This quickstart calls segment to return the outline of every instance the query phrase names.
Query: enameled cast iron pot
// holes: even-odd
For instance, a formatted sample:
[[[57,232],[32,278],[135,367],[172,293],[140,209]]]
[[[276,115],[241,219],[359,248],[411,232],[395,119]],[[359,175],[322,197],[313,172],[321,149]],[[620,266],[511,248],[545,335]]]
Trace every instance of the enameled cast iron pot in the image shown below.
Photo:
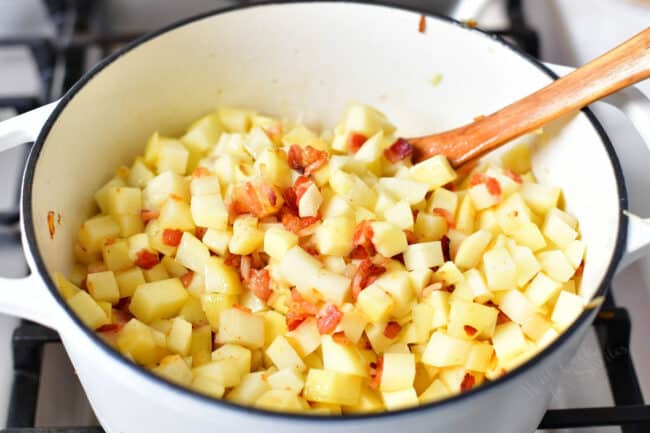
[[[142,152],[147,137],[158,128],[163,134],[177,135],[189,122],[223,104],[249,107],[267,113],[294,118],[301,115],[310,126],[333,126],[346,103],[357,100],[380,108],[408,136],[448,129],[497,109],[549,83],[556,75],[548,68],[496,38],[443,17],[427,16],[425,34],[417,31],[421,13],[387,5],[370,5],[351,2],[303,2],[266,4],[217,11],[186,20],[138,40],[96,66],[59,101],[0,124],[0,151],[26,141],[35,141],[24,175],[21,206],[22,240],[32,274],[24,279],[0,280],[0,311],[37,321],[58,330],[99,420],[108,433],[252,432],[266,430],[286,433],[339,432],[389,432],[520,433],[534,430],[543,415],[552,392],[597,311],[586,311],[560,338],[526,364],[492,383],[442,402],[391,413],[326,418],[272,413],[209,399],[165,381],[126,360],[83,326],[58,294],[50,273],[70,270],[74,240],[81,222],[93,212],[92,195],[120,166]],[[581,291],[586,298],[603,295],[623,256],[629,261],[643,252],[650,241],[650,231],[622,214],[627,204],[624,182],[618,160],[603,130],[588,109],[547,126],[545,134],[528,137],[534,148],[534,171],[540,181],[563,187],[567,210],[578,217],[588,252]],[[650,118],[647,103],[632,89],[616,96],[639,121]],[[48,231],[47,215],[50,210],[63,217],[52,239]],[[443,81],[435,87],[431,81],[439,73]]]

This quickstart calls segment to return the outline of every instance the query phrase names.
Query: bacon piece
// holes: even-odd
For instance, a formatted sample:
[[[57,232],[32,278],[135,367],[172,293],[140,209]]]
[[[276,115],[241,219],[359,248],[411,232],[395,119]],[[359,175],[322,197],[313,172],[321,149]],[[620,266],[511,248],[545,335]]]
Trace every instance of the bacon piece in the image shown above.
[[[203,237],[207,231],[207,229],[206,227],[202,227],[198,226],[195,228],[194,235],[200,240],[204,239],[203,238]]]
[[[353,246],[355,247],[360,246],[365,249],[368,257],[375,255],[375,249],[372,240],[374,233],[371,225],[372,221],[370,220],[364,220],[359,223],[355,229],[353,236]]]
[[[486,179],[486,177],[483,173],[475,172],[477,173],[473,173],[471,177],[469,182],[471,186],[475,186],[479,184],[484,183]]]
[[[290,146],[288,153],[288,160],[289,166],[293,169],[302,173],[304,172],[304,165],[303,160],[302,149],[299,145],[295,145],[295,144]]]
[[[470,390],[474,387],[475,383],[475,377],[470,373],[466,373],[462,381],[460,386],[460,390],[461,392],[465,392]]]
[[[425,33],[426,31],[426,19],[425,15],[421,15],[418,28],[419,33]]]
[[[296,200],[296,206],[297,206],[305,192],[314,184],[308,177],[304,176],[299,176],[294,183],[293,188],[295,192]]]
[[[375,390],[378,389],[381,383],[381,378],[383,371],[383,356],[379,354],[376,365],[373,368],[371,362],[371,375],[372,379],[369,385],[370,388]]]
[[[239,304],[234,304],[233,307],[234,308],[239,310],[243,312],[248,314],[252,314],[252,310],[249,308],[245,306],[243,306]]]
[[[268,184],[260,179],[256,179],[253,181],[246,182],[235,187],[232,193],[232,199],[229,205],[229,210],[232,215],[251,213],[259,218],[263,218],[268,216],[277,214],[283,203],[282,196],[275,186]]]
[[[521,184],[523,181],[522,177],[518,174],[508,169],[507,168],[504,172],[507,177],[508,177],[517,183]]]
[[[403,230],[405,234],[407,241],[408,244],[412,244],[417,242],[417,237],[414,231],[406,229],[407,230]]]
[[[369,255],[367,251],[363,246],[359,245],[355,247],[354,247],[348,256],[352,259],[368,259]]]
[[[463,329],[468,336],[473,336],[478,332],[477,329],[469,325],[464,325]]]
[[[250,256],[246,255],[247,256],[241,256],[240,263],[240,273],[242,281],[247,282],[248,282],[251,277],[252,260]]]
[[[241,256],[236,254],[229,254],[224,261],[225,264],[232,267],[239,268],[241,263]]]
[[[584,270],[585,263],[584,262],[584,258],[580,263],[576,270],[574,274],[576,276],[580,276],[583,274]]]
[[[362,134],[354,132],[351,132],[348,138],[348,148],[352,153],[356,153],[368,139],[368,137]]]
[[[273,293],[271,286],[270,272],[266,269],[257,270],[253,269],[251,272],[251,277],[248,285],[253,294],[263,301],[267,301]]]
[[[291,300],[289,304],[289,310],[286,315],[286,320],[287,326],[290,331],[295,329],[305,320],[309,317],[314,317],[318,312],[318,307],[315,305],[305,300],[295,288],[291,290]]]
[[[389,321],[391,322],[388,322],[383,332],[384,336],[390,339],[392,339],[396,338],[400,331],[401,331],[402,327],[399,323],[394,321]]]
[[[444,234],[440,240],[443,254],[443,257],[445,261],[449,261],[451,260],[450,255],[450,239],[445,235]]]
[[[189,287],[192,281],[194,276],[194,272],[192,271],[188,271],[187,273],[183,274],[180,278],[180,280],[184,287],[187,288]]]
[[[120,331],[122,329],[123,325],[116,323],[110,323],[112,324],[107,324],[103,325],[96,329],[96,332],[103,333],[116,333]]]
[[[47,216],[47,222],[50,239],[54,239],[55,231],[55,212],[53,211],[48,211]]]
[[[492,177],[487,177],[485,182],[486,186],[487,189],[490,194],[494,196],[500,196],[501,194],[501,188],[499,183],[498,180]]]
[[[497,324],[503,324],[509,322],[510,320],[503,312],[499,311],[497,318]]]
[[[140,249],[136,254],[135,265],[141,268],[146,269],[150,269],[159,263],[159,259],[158,254],[146,249]]]
[[[320,221],[320,216],[309,217],[301,218],[294,211],[287,207],[284,207],[281,213],[282,214],[281,219],[282,223],[286,229],[296,234],[300,234],[303,230]]]
[[[409,142],[402,138],[398,138],[389,148],[384,151],[384,155],[389,162],[394,163],[405,159],[413,154],[414,148]]]
[[[164,229],[162,236],[162,240],[165,245],[177,247],[179,245],[183,234],[183,230],[173,229]]]
[[[453,214],[448,210],[443,208],[434,208],[433,210],[433,214],[436,215],[443,217],[446,221],[449,228],[454,228],[455,226],[455,222]]]
[[[321,311],[317,318],[317,326],[320,334],[328,334],[334,331],[337,326],[341,320],[343,315],[337,308],[334,304],[327,304]]]
[[[263,257],[262,253],[258,252],[253,252],[251,255],[252,264],[252,268],[258,270],[263,268],[268,262],[268,258]]]
[[[352,279],[352,297],[356,300],[360,292],[373,282],[386,271],[385,267],[373,264],[370,260],[366,258],[361,261]]]
[[[198,178],[206,176],[208,176],[211,174],[209,170],[205,167],[196,167],[192,174],[193,179],[194,178]]]
[[[142,210],[141,211],[141,218],[145,224],[151,220],[158,218],[159,214],[159,210],[150,210],[144,209]]]
[[[328,155],[326,151],[321,151],[316,149],[311,146],[307,146],[303,148],[295,144],[290,146],[288,154],[288,162],[291,168],[308,176],[321,167],[327,162]]]
[[[352,343],[345,334],[345,332],[343,331],[339,331],[332,334],[332,339],[337,343],[344,345],[351,345]]]

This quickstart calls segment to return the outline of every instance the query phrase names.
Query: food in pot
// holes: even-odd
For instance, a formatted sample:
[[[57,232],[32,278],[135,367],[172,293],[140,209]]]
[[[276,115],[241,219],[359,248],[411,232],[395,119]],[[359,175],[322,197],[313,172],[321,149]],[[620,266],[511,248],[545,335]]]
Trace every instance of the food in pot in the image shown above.
[[[424,404],[467,391],[512,370],[544,348],[584,310],[577,284],[586,247],[579,238],[578,221],[560,208],[561,188],[536,183],[526,147],[516,147],[503,157],[503,167],[487,164],[455,171],[441,155],[414,165],[410,143],[395,136],[395,129],[382,113],[364,105],[351,105],[334,131],[319,134],[298,123],[284,122],[241,109],[223,108],[196,121],[180,139],[153,134],[143,154],[128,168],[123,166],[94,196],[99,212],[82,225],[75,248],[76,264],[69,279],[56,275],[60,292],[81,320],[124,356],[169,380],[215,398],[271,410],[331,414],[383,411]]]

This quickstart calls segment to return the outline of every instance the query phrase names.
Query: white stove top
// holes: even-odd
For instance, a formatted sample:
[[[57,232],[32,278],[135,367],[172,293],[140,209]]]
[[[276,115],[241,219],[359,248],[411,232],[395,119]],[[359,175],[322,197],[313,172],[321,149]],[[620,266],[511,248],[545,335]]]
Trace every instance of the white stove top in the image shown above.
[[[584,62],[646,27],[650,21],[650,2],[642,0],[550,0],[544,1],[526,0],[527,20],[541,34],[542,60],[575,66]],[[96,422],[63,349],[59,346],[46,346],[45,351],[36,426],[92,425]],[[650,347],[644,334],[650,325],[650,258],[634,264],[615,277],[613,284],[614,295],[618,304],[628,309],[632,318],[632,354],[643,391],[650,396]],[[572,363],[564,370],[563,386],[554,393],[552,408],[611,406],[613,402],[600,348],[592,329]],[[625,172],[632,211],[650,217],[650,174],[647,169],[650,165],[650,152],[623,117],[609,107],[595,106],[594,110],[604,126],[616,148]],[[0,96],[19,91],[24,95],[36,95],[40,93],[37,70],[26,51],[0,48]],[[29,28],[42,35],[51,34],[52,29],[39,0],[0,0],[0,35],[15,34]],[[15,319],[0,315],[0,367],[0,409],[0,428],[4,427],[12,375],[10,344],[11,332],[17,323]],[[23,160],[22,150],[0,154],[0,171],[5,177],[0,178],[0,211],[9,208],[13,203],[18,168]],[[475,17],[482,26],[503,25],[503,1],[495,1],[484,7],[481,0],[468,0],[469,7],[462,10],[480,14]],[[20,249],[0,245],[0,273],[4,276],[21,276],[26,270]],[[621,432],[618,427],[579,430],[585,433]],[[642,83],[642,89],[650,96],[650,82]],[[147,13],[150,6],[137,8]],[[202,10],[196,1],[195,10]],[[9,4],[13,13],[7,13]]]

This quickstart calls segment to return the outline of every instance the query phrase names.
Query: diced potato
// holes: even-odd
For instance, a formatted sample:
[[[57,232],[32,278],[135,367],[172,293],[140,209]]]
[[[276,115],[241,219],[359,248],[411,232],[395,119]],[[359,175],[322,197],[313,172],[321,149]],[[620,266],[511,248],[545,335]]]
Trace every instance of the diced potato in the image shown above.
[[[532,210],[541,215],[545,214],[552,208],[557,206],[561,191],[559,188],[535,183],[524,183],[521,187],[521,194],[526,203]]]
[[[383,369],[381,378],[380,389],[382,393],[403,390],[412,388],[415,375],[415,359],[414,355],[410,353],[406,354],[400,353],[385,353],[383,360]]]
[[[237,108],[227,107],[220,107],[217,111],[217,115],[221,123],[228,132],[246,132],[250,128],[252,116],[255,114],[251,111]]]
[[[369,137],[380,131],[389,134],[396,130],[394,126],[390,124],[384,114],[373,108],[362,104],[353,104],[347,108],[340,125],[344,130],[357,132]],[[346,146],[335,150],[343,151],[348,150]]]
[[[210,325],[204,325],[193,329],[191,342],[190,355],[192,358],[192,364],[196,367],[204,364],[210,361],[213,341],[212,340],[212,334]]]
[[[471,348],[464,366],[468,370],[475,372],[485,373],[488,369],[494,352],[493,346],[490,344],[479,342],[475,342]]]
[[[209,195],[193,196],[191,200],[190,212],[193,220],[196,225],[217,230],[223,230],[227,228],[228,224],[228,212],[224,203],[219,194],[215,194],[213,195]]]
[[[122,187],[126,186],[126,185],[123,179],[119,177],[114,177],[105,184],[95,193],[94,198],[100,210],[104,214],[109,214],[109,194],[110,190],[116,187]]]
[[[181,137],[181,141],[189,148],[201,152],[206,152],[216,144],[220,135],[223,130],[223,126],[219,120],[219,116],[215,113],[211,113],[197,120],[190,126],[185,134]]]
[[[320,253],[325,255],[342,256],[347,256],[352,249],[352,238],[355,227],[355,222],[352,218],[345,216],[327,217],[317,229],[314,237],[316,245]]]
[[[405,389],[391,392],[382,392],[382,397],[387,410],[396,410],[414,406],[417,406],[419,401],[416,393],[413,387]]]
[[[225,255],[228,250],[228,247],[232,234],[230,231],[225,231],[209,229],[204,233],[202,240],[203,244],[207,246],[209,250],[221,256]]]
[[[408,328],[403,334],[402,341],[411,344],[415,343],[422,344],[426,343],[430,332],[434,313],[433,307],[424,303],[420,303],[413,306],[411,314],[412,318],[411,327],[412,331],[410,333]]]
[[[452,337],[440,331],[436,331],[432,335],[422,356],[422,362],[435,367],[442,367],[464,365],[472,347],[472,343],[463,339]]]
[[[114,242],[105,244],[102,249],[102,259],[110,271],[120,271],[132,267],[133,263],[129,256],[129,246],[128,241],[124,239],[121,239]]]
[[[314,318],[309,318],[304,321],[295,329],[285,334],[287,336],[301,358],[304,358],[318,349],[321,344],[321,336],[318,329],[316,321]]]
[[[443,186],[455,180],[457,176],[455,172],[449,163],[446,157],[442,155],[436,155],[412,166],[410,170],[412,178],[417,181],[428,185],[430,191]]]
[[[205,325],[203,324],[209,323],[207,319],[206,315],[203,309],[200,297],[190,296],[180,311],[178,317],[185,319],[193,325],[196,326]]]
[[[120,235],[120,228],[116,221],[110,216],[100,216],[102,215],[86,220],[79,232],[79,242],[87,253],[100,252],[104,244],[107,239],[117,239]]]
[[[431,281],[434,272],[430,269],[419,269],[408,272],[409,278],[414,292],[418,294],[421,293],[424,288],[428,286]]]
[[[578,295],[562,290],[556,303],[551,316],[551,320],[561,328],[565,328],[572,324],[575,319],[584,311],[584,299]]]
[[[162,263],[158,263],[158,264],[148,269],[143,270],[143,274],[145,278],[146,282],[152,282],[164,280],[171,278],[165,267]]]
[[[492,233],[484,230],[479,230],[467,237],[461,242],[455,257],[454,260],[455,265],[462,269],[469,269],[477,266],[481,260],[482,255],[492,239]]]
[[[429,191],[429,184],[424,183],[409,179],[390,177],[383,177],[379,179],[378,183],[381,188],[391,194],[395,200],[404,200],[410,205],[414,205],[424,200],[427,192]]]
[[[337,404],[346,405],[354,405],[358,403],[360,395],[362,382],[361,377],[341,373],[327,370],[317,369],[310,369],[307,375],[303,395],[309,401]]]
[[[543,234],[556,245],[561,248],[565,248],[568,244],[576,239],[578,234],[571,226],[556,213],[549,213],[544,222],[542,229]]]
[[[91,329],[95,330],[101,326],[109,323],[108,318],[103,310],[91,296],[86,291],[79,291],[67,299],[68,305],[84,324]]]
[[[531,282],[525,290],[525,294],[535,305],[539,307],[543,305],[560,290],[561,284],[551,278],[543,272],[539,272],[535,278]]]
[[[118,335],[117,344],[120,350],[123,354],[127,354],[135,361],[139,364],[147,365],[157,362],[162,356],[154,337],[152,328],[141,322],[136,319],[131,319],[122,329]]]
[[[147,283],[137,287],[131,301],[129,309],[134,316],[140,320],[146,323],[152,322],[153,320],[172,317],[178,313],[189,296],[179,279],[175,278],[165,280]]]
[[[458,204],[458,195],[454,192],[448,190],[444,188],[438,188],[434,190],[427,206],[427,212],[433,212],[433,209],[443,209],[447,211],[450,215],[454,216],[456,212]]]
[[[167,346],[171,351],[183,356],[189,355],[191,347],[192,333],[192,324],[180,317],[175,317],[171,322],[172,326],[167,338]]]
[[[517,267],[517,286],[521,288],[527,284],[542,268],[529,247],[515,245],[517,246],[509,247],[509,252]]]
[[[442,290],[434,290],[424,301],[432,307],[434,312],[431,327],[433,330],[447,325],[448,322],[450,305],[449,303],[450,297],[450,293]]]
[[[203,176],[193,178],[190,184],[190,190],[192,196],[202,196],[209,195],[207,196],[218,195],[221,197],[221,190],[218,177],[214,175],[201,175]]]
[[[497,318],[499,312],[496,308],[460,299],[453,299],[451,305],[447,334],[452,337],[467,339],[471,339],[475,337],[488,338],[492,338],[496,326]],[[468,326],[472,328],[468,334]]]
[[[345,198],[351,204],[373,209],[376,201],[376,192],[367,185],[357,175],[347,173],[343,171],[335,171],[331,176],[329,182],[332,189],[339,195]]]
[[[284,336],[278,335],[267,348],[265,353],[270,358],[274,365],[280,369],[289,368],[301,372],[306,370],[306,365],[299,355]]]
[[[293,369],[287,368],[289,369],[284,369],[270,375],[267,380],[272,389],[285,390],[297,395],[301,392],[304,386],[304,380],[302,376]]]
[[[394,307],[395,302],[391,296],[390,296],[376,284],[371,284],[364,289],[358,296],[357,303],[358,308],[366,315],[370,322],[377,323],[384,321],[389,317]]]
[[[159,261],[165,268],[167,272],[170,276],[179,278],[187,274],[188,270],[181,264],[173,258],[169,256],[165,256]]]
[[[436,281],[443,281],[449,285],[454,285],[458,283],[463,279],[463,275],[454,262],[450,261],[447,261],[434,273],[433,278]]]
[[[275,149],[264,149],[254,163],[257,171],[261,176],[263,180],[279,187],[284,188],[291,186],[291,169],[287,162],[286,155],[279,150]]]
[[[536,313],[536,307],[523,293],[518,290],[511,290],[504,293],[499,303],[500,310],[509,318],[516,323],[522,326],[529,321],[532,316]]]
[[[508,150],[502,157],[502,162],[504,167],[518,174],[523,174],[531,170],[531,162],[530,151],[528,145],[524,143],[520,143]]]
[[[220,398],[224,395],[225,390],[224,386],[218,383],[214,380],[208,377],[204,376],[196,376],[192,381],[191,385],[190,385],[192,389],[202,394],[209,396],[213,398]]]
[[[544,251],[537,254],[537,258],[544,272],[553,279],[560,282],[567,282],[574,274],[575,270],[564,253],[559,250],[551,250],[547,251]]]
[[[415,220],[414,228],[414,232],[418,239],[422,241],[435,241],[439,240],[447,233],[448,227],[447,221],[443,217],[436,215],[428,214],[424,212],[419,212]]]
[[[583,242],[579,240],[574,240],[567,244],[564,249],[564,253],[570,263],[574,268],[578,268],[581,264],[583,260],[585,253],[585,246]]]
[[[526,341],[523,333],[519,325],[513,322],[508,322],[497,326],[492,339],[494,349],[499,362],[503,362],[516,356],[523,352],[526,346]]]
[[[268,347],[275,339],[278,336],[287,334],[288,330],[287,328],[285,316],[275,311],[266,311],[261,313],[264,321],[265,338],[265,342],[264,347]],[[320,344],[320,338],[317,343]]]
[[[210,256],[208,248],[199,240],[195,236],[188,232],[184,232],[177,250],[175,260],[180,264],[192,270],[201,274],[205,272]]]
[[[67,280],[63,274],[56,272],[54,275],[54,279],[58,289],[62,297],[67,300],[76,294],[81,290],[78,286]]]
[[[87,277],[87,287],[89,292],[96,301],[106,301],[115,304],[119,300],[120,296],[118,285],[113,272],[111,271],[105,271],[103,272],[90,273]]]
[[[456,218],[456,230],[457,230],[468,235],[472,233],[474,230],[476,215],[476,211],[474,207],[473,203],[469,195],[467,195],[462,199]]]
[[[192,371],[180,355],[170,355],[165,357],[160,361],[159,365],[153,368],[152,371],[158,375],[172,382],[185,386],[190,386],[192,379]]]
[[[242,292],[243,288],[237,272],[234,268],[225,264],[223,260],[217,257],[208,257],[204,267],[205,289],[208,292],[214,292],[226,294],[238,294]]]
[[[434,242],[417,243],[408,245],[403,255],[405,264],[408,270],[427,269],[441,265],[445,262],[443,255],[442,249],[440,241],[432,241]]]
[[[538,313],[534,313],[526,319],[522,326],[522,330],[527,337],[534,341],[540,340],[544,336],[551,326],[551,322],[544,316]]]
[[[244,376],[250,372],[252,363],[252,355],[251,350],[236,344],[226,344],[211,353],[211,361],[218,361],[229,360],[233,361],[237,368],[237,376]]]
[[[225,388],[236,386],[240,383],[242,374],[241,373],[241,364],[235,359],[220,359],[222,360],[211,361],[193,369],[194,377],[205,377],[211,379]]]
[[[170,171],[166,171],[158,175],[147,184],[143,191],[143,208],[150,210],[159,210],[170,197],[176,197],[185,202],[189,201],[190,195],[189,181],[185,178],[177,174]]]
[[[346,337],[354,344],[358,342],[367,324],[367,319],[364,314],[356,310],[353,310],[344,312],[343,316],[340,323],[340,326]]]
[[[108,189],[108,213],[115,217],[122,215],[139,215],[142,209],[142,192],[140,188],[119,186]]]
[[[431,384],[418,398],[421,404],[431,403],[445,398],[451,394],[444,383],[438,379],[435,379]]]
[[[391,223],[397,227],[403,230],[412,230],[414,226],[414,222],[413,213],[410,206],[407,202],[403,201],[398,201],[395,205],[384,211],[384,217],[386,221]]]
[[[257,218],[246,216],[239,216],[233,224],[233,234],[229,243],[229,249],[232,254],[247,255],[261,248],[262,248],[264,240],[264,232],[257,227]]]
[[[266,372],[252,372],[254,373],[249,373],[242,377],[240,383],[229,392],[226,397],[226,400],[240,404],[253,404],[262,395],[271,388],[268,381]]]
[[[264,321],[261,317],[234,307],[221,311],[219,318],[219,329],[216,337],[216,341],[221,344],[230,343],[240,344],[252,349],[264,347]]]
[[[177,229],[185,231],[194,231],[195,225],[189,205],[186,202],[173,198],[166,201],[162,206],[160,211],[159,222],[161,229]]]
[[[510,290],[517,287],[517,268],[514,261],[506,249],[502,247],[495,247],[488,251],[483,256],[483,265],[488,287],[492,291]]]
[[[406,236],[402,230],[390,223],[386,222],[373,222],[371,224],[373,231],[372,241],[377,251],[385,257],[391,257],[407,250],[408,245]]]
[[[380,130],[366,140],[358,151],[354,155],[354,159],[362,162],[370,166],[377,163],[381,160],[384,151],[386,147],[386,140],[384,140],[384,134],[382,130]]]
[[[501,194],[496,195],[491,193],[488,189],[485,183],[480,183],[469,188],[468,195],[471,199],[474,207],[478,211],[490,208],[500,203],[501,199]]]
[[[317,216],[319,212],[319,209],[323,201],[322,195],[319,189],[315,184],[311,184],[303,194],[300,199],[298,203],[298,209],[300,218],[312,217]]]
[[[326,370],[363,377],[368,377],[368,372],[367,365],[356,346],[341,344],[333,341],[331,335],[323,335],[321,338],[321,343],[323,362],[324,367]]]

